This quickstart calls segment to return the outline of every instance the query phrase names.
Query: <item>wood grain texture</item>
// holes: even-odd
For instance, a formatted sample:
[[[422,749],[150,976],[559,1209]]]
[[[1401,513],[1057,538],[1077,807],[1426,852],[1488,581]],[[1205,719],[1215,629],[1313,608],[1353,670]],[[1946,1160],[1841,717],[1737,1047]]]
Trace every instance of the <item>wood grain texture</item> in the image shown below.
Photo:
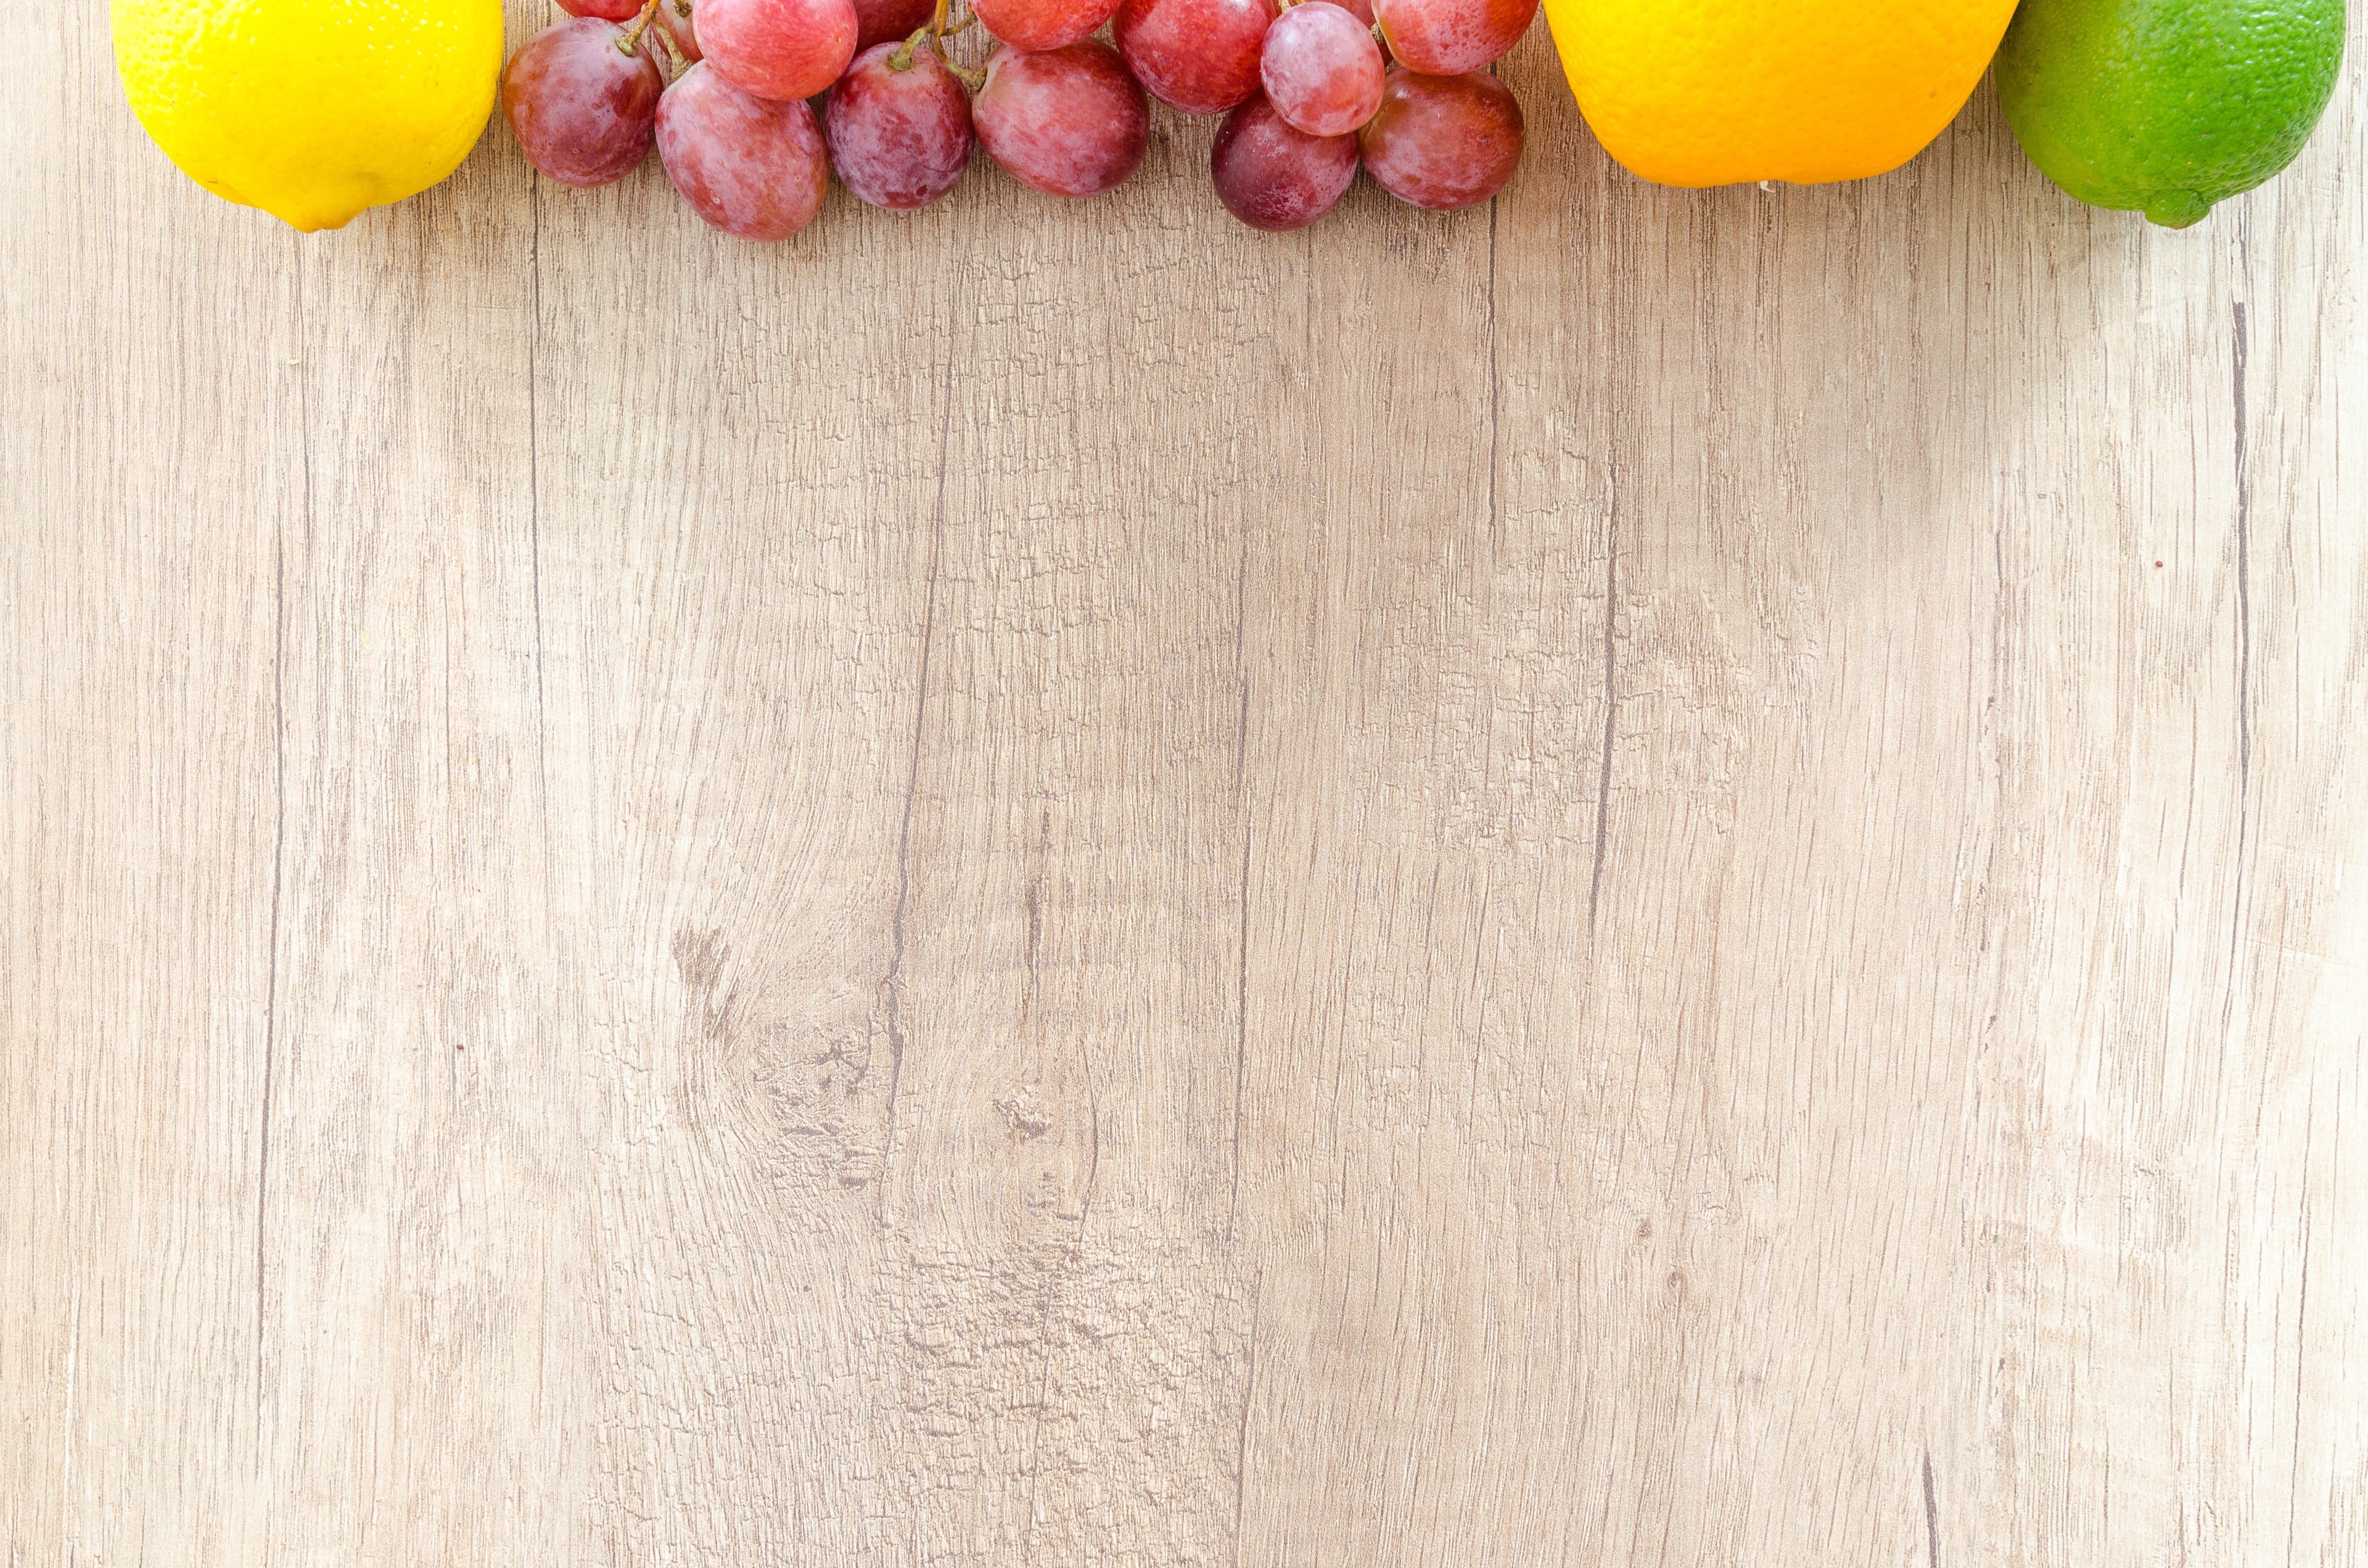
[[[536,183],[499,128],[446,188],[311,242],[199,196],[142,141],[115,90],[103,28],[49,7],[0,118],[15,188],[0,237],[0,1532],[9,1564],[340,1564],[2113,1565],[2368,1564],[2368,96],[2356,53],[2319,139],[2286,177],[2183,235],[2072,205],[2023,164],[1987,94],[1910,169],[1849,188],[1666,192],[1609,165],[1560,89],[1542,31],[1508,62],[1533,128],[1525,170],[1492,209],[1442,219],[1362,189],[1306,235],[1253,235],[1206,194],[1206,125],[1160,119],[1144,174],[1111,199],[1061,208],[983,168],[938,210],[896,218],[836,195],[811,233],[775,251],[721,241],[679,208],[656,168],[590,195]]]

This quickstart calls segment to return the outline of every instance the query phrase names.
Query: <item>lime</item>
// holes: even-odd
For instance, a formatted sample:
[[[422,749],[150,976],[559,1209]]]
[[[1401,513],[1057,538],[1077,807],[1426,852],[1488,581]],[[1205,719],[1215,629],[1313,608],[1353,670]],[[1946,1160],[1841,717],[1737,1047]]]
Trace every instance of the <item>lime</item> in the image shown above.
[[[2343,46],[2346,0],[2023,0],[1997,56],[1997,80],[2008,120],[2032,161],[2065,191],[2100,208],[2139,210],[2157,224],[2180,229],[2199,222],[2214,203],[2262,184],[2292,163],[2314,130],[2334,87]]]

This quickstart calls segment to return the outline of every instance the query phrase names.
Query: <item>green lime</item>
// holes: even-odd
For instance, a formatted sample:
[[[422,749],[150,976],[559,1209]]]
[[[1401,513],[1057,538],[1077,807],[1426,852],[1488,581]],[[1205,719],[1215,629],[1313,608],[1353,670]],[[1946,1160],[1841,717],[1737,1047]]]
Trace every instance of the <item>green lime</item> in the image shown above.
[[[2199,222],[2215,202],[2253,188],[2285,168],[2307,141],[2332,93],[2343,48],[2346,0],[2023,0],[1997,56],[1997,81],[2008,120],[2033,164],[2073,197],[2103,208],[2141,210],[2155,223],[2180,229]]]

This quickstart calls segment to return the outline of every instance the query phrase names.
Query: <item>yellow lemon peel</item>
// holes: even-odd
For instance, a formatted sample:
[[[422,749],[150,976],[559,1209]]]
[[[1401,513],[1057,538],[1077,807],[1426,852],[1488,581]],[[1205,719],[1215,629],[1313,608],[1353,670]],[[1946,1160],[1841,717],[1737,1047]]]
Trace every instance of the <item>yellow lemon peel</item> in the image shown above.
[[[442,181],[465,158],[491,117],[502,60],[502,13],[498,0],[442,0],[431,6],[384,0],[109,0],[119,71],[128,97],[143,128],[172,160],[201,186],[232,201],[262,209],[304,232],[340,227],[368,207],[401,200]]]

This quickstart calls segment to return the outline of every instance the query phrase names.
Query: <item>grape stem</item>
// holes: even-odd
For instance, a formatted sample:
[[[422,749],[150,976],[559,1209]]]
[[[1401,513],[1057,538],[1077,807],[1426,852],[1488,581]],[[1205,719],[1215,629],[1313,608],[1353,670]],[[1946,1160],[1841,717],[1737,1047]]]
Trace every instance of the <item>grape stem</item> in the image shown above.
[[[627,56],[638,56],[640,52],[640,41],[655,17],[658,6],[663,0],[646,0],[631,29],[618,40],[618,48]]]
[[[941,39],[958,35],[975,21],[974,16],[966,15],[962,20],[933,34],[933,25],[928,23],[916,29],[885,62],[891,70],[901,72],[909,70],[914,63],[915,52],[924,42],[930,42],[943,59]]]
[[[978,20],[973,11],[966,9],[961,20],[949,24],[950,0],[936,0],[934,13],[928,28],[941,58],[945,56],[942,44],[944,39],[959,35]]]
[[[899,57],[892,57],[889,62],[893,69],[909,69],[912,51],[927,35],[945,67],[974,93],[984,85],[984,73],[957,64],[946,54],[943,40],[960,34],[976,20],[974,13],[967,11],[959,22],[949,25],[950,0],[937,0],[930,22],[916,31],[899,52]]]

